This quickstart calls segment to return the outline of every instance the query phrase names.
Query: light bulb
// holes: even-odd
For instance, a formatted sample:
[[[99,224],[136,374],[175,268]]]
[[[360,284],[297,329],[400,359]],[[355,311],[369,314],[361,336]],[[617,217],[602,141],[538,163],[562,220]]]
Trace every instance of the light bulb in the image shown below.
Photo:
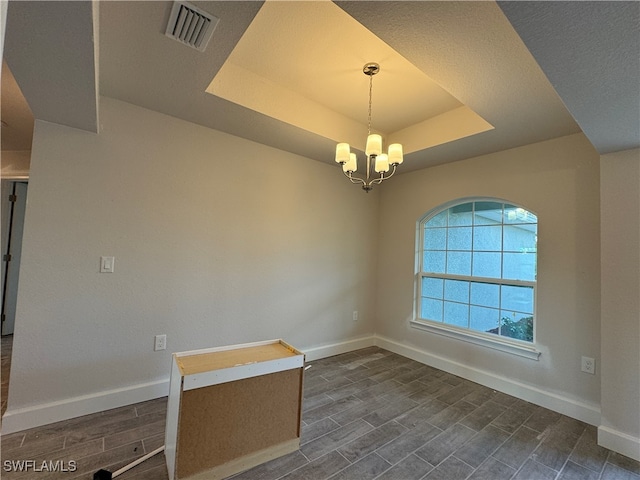
[[[367,156],[375,155],[379,155],[382,151],[382,137],[377,134],[370,134],[367,139],[366,148],[365,152]]]
[[[348,143],[338,143],[336,147],[336,155],[335,160],[337,163],[344,164],[349,161],[350,147]]]
[[[392,165],[399,165],[403,163],[403,148],[401,144],[397,143],[389,145],[389,163]]]
[[[389,159],[387,154],[381,154],[376,156],[375,165],[375,170],[377,173],[384,172],[388,172],[389,170]]]

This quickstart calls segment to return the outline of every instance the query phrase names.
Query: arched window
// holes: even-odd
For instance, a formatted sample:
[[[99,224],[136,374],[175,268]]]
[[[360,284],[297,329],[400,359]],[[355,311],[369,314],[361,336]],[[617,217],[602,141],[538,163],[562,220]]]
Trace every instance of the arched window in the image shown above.
[[[418,260],[416,320],[412,323],[433,325],[452,332],[461,332],[489,340],[507,343],[534,343],[535,298],[537,254],[537,216],[524,208],[495,199],[478,199],[443,206],[426,214],[418,224]]]

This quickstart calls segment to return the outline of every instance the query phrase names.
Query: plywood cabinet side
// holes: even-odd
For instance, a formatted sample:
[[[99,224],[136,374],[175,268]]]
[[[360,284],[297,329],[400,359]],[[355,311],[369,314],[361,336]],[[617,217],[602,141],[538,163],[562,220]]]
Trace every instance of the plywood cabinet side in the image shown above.
[[[304,354],[281,340],[263,342],[173,354],[170,393],[168,405],[165,450],[170,480],[207,479],[223,478],[299,448],[301,421],[304,366]]]

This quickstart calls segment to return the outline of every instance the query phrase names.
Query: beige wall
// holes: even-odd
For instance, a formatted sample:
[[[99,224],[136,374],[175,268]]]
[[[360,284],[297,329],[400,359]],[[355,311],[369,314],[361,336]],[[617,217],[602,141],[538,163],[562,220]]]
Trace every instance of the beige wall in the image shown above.
[[[604,156],[601,160],[586,138],[580,134],[401,175],[367,196],[343,179],[339,169],[113,100],[102,98],[100,135],[38,121],[35,130],[9,406],[2,430],[18,429],[31,417],[41,423],[82,414],[81,408],[103,409],[165,393],[170,352],[281,337],[302,349],[366,338],[375,332],[379,344],[592,423],[601,424],[600,435],[608,446],[631,456],[640,434],[639,319],[640,170],[637,150]],[[413,329],[408,322],[413,317],[416,223],[424,213],[448,201],[475,196],[501,198],[533,210],[540,218],[536,326],[539,362]],[[116,271],[112,274],[98,274],[100,255],[116,256]],[[580,372],[580,356],[596,357],[596,376]],[[154,334],[168,334],[168,351],[152,352]],[[353,323],[352,311],[360,311],[360,321]]]
[[[6,28],[6,17],[8,2],[2,1],[0,4],[0,53],[3,57],[4,40]],[[0,65],[0,71],[1,69],[1,63]]]
[[[99,135],[38,120],[35,126],[8,411],[3,421],[3,430],[18,428],[25,419],[47,420],[47,414],[78,416],[89,401],[98,411],[118,403],[166,393],[171,352],[278,338],[282,338],[301,349],[372,335],[377,221],[376,194],[366,195],[344,179],[339,167],[300,157],[104,97],[101,103],[101,131]],[[115,273],[98,273],[99,261],[101,256],[115,256]],[[153,352],[155,334],[168,334],[168,350]],[[359,322],[352,321],[352,311],[359,310]]]
[[[602,425],[599,431],[599,441],[604,445],[640,461],[640,150],[634,149],[602,156],[600,165],[601,173],[601,242],[602,280],[601,301],[602,305],[601,342]]]
[[[401,351],[413,352],[416,357],[485,384],[507,389],[511,393],[597,424],[600,398],[599,375],[580,373],[581,355],[599,357],[600,310],[599,209],[599,156],[584,136],[579,134],[402,175],[389,182],[381,192],[377,318],[376,331]],[[538,215],[538,275],[536,322],[537,346],[542,353],[538,362],[465,342],[418,330],[408,325],[414,310],[414,283],[416,236],[416,222],[427,212],[444,203],[463,197],[498,197],[523,206]]]

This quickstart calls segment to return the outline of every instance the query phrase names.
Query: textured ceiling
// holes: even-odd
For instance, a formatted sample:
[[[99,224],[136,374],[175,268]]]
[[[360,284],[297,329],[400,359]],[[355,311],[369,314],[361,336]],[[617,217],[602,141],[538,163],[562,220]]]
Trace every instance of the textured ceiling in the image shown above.
[[[494,128],[332,2],[269,2],[264,4],[207,89],[209,93],[337,142],[346,142],[363,151],[368,131],[368,111],[369,77],[363,73],[363,66],[373,61],[380,64],[380,72],[373,77],[372,131],[382,134],[386,144],[401,142],[407,154]]]
[[[543,69],[552,84],[586,135],[602,154],[638,147],[640,134],[640,2],[606,2],[592,1],[575,3],[574,2],[500,2],[501,7]]]
[[[35,118],[93,131],[97,131],[97,86],[95,73],[97,66],[97,44],[94,40],[97,7],[90,2],[35,2],[11,1],[8,7],[4,55],[31,109]]]
[[[579,128],[496,3],[486,2],[348,2],[336,4],[385,44],[385,54],[390,48],[456,98],[496,128],[487,132],[406,155],[403,172],[578,132]],[[171,3],[141,2],[102,2],[100,8],[100,93],[321,161],[333,162],[336,140],[330,136],[314,133],[205,92],[205,88],[222,67],[260,9],[252,2],[196,2],[197,6],[221,19],[206,52],[201,53],[162,36]],[[317,59],[302,47],[308,42],[323,44],[328,42],[322,38],[312,38],[295,44],[301,49],[293,64],[299,70],[312,72]],[[364,62],[375,61],[370,51],[352,50],[349,42],[344,42],[341,47],[353,56],[353,75],[358,76]],[[270,58],[281,54],[269,37],[263,40],[261,54]],[[391,94],[380,81],[380,89],[376,83],[376,99],[390,98]],[[327,94],[339,95],[334,89]]]
[[[361,125],[366,109],[366,85],[362,104],[363,81],[362,64],[376,60],[384,69],[374,80],[374,126],[390,134],[400,123],[413,124],[440,100],[424,103],[428,95],[407,96],[404,81],[414,75],[416,79],[426,79],[494,127],[484,132],[417,150],[406,156],[402,169],[408,171],[579,132],[581,128],[601,153],[640,146],[638,122],[640,98],[638,2],[372,2],[336,2],[344,22],[355,22],[362,34],[374,37],[378,47],[365,46],[345,40],[337,43],[341,51],[321,59],[325,46],[340,36],[322,15],[315,16],[306,36],[302,31],[286,57],[297,76],[294,82],[273,67],[282,57],[277,35],[268,33],[269,24],[262,26],[260,52],[249,51],[249,65],[262,64],[257,74],[275,85]],[[36,118],[96,131],[98,123],[97,92],[157,111],[321,161],[332,163],[336,139],[327,131],[296,124],[206,92],[207,88],[229,59],[247,57],[240,42],[263,5],[257,1],[192,2],[220,19],[206,52],[198,52],[163,36],[172,2],[99,2],[99,14],[95,3],[75,2],[9,2],[4,55]],[[310,19],[295,16],[291,1],[276,5],[301,24]],[[327,70],[338,56],[352,67],[328,74]],[[292,113],[322,125],[322,116],[299,110]],[[383,72],[391,51],[403,61],[391,66],[383,82]],[[447,126],[432,125],[423,136],[445,132],[452,130]],[[419,107],[418,114],[397,115],[410,111],[411,97]],[[376,110],[403,105],[386,116]],[[244,92],[249,98],[256,90],[248,87]],[[272,103],[287,104],[282,97]]]

